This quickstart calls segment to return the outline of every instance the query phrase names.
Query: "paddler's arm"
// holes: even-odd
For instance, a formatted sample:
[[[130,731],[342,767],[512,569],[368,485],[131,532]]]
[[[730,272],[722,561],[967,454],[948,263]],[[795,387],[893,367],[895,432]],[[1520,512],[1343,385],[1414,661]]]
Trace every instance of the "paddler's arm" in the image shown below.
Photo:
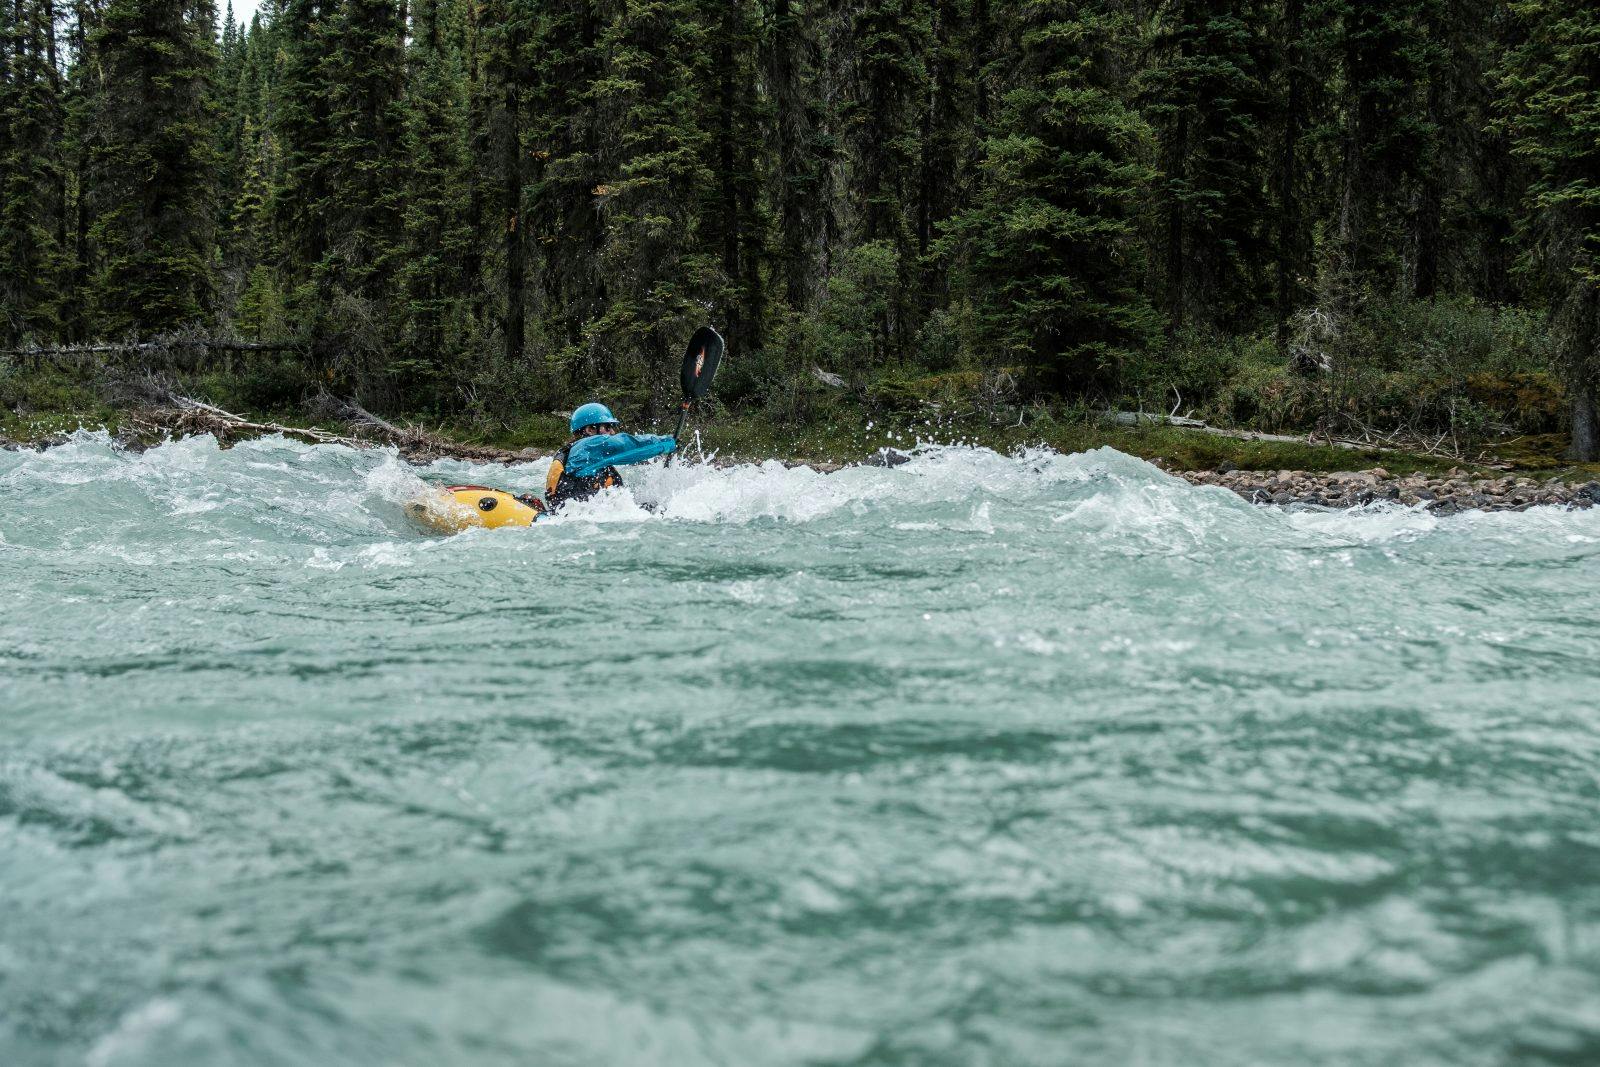
[[[674,450],[677,442],[669,435],[639,435],[619,433],[582,439],[574,444],[569,451],[567,461],[569,472],[577,477],[592,477],[607,467],[639,463]]]
[[[613,459],[612,464],[618,466],[640,463],[675,450],[677,441],[670,435],[628,434],[613,435],[631,440],[631,446],[625,454]]]

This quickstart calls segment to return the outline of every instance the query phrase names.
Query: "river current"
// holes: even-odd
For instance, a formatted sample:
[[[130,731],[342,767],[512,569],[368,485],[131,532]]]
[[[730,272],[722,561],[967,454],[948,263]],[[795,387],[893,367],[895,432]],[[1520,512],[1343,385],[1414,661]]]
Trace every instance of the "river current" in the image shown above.
[[[630,473],[630,485],[530,529],[423,535],[403,511],[425,480],[539,489],[544,465],[410,467],[390,453],[264,439],[225,450],[196,437],[132,455],[83,432],[48,452],[0,452],[0,1063],[8,1065],[922,1065],[1591,1064],[1600,1062],[1600,509],[1438,516],[1389,504],[1349,512],[1261,509],[1107,449],[1074,456],[928,446],[898,468],[652,467]]]

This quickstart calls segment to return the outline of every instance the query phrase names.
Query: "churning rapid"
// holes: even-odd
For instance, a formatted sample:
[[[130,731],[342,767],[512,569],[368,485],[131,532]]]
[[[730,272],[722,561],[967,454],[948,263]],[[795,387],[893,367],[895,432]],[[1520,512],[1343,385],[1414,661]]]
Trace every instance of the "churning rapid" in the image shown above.
[[[1341,513],[1253,508],[1220,488],[1195,489],[1125,455],[922,448],[907,465],[826,473],[764,465],[630,469],[629,484],[533,528],[428,537],[404,513],[425,480],[540,489],[544,465],[505,469],[446,463],[417,472],[389,454],[265,439],[224,451],[204,437],[125,454],[98,433],[49,451],[0,454],[0,1062],[21,1065],[723,1064],[1471,1064],[1600,1062],[1600,510],[1437,516],[1391,505]]]

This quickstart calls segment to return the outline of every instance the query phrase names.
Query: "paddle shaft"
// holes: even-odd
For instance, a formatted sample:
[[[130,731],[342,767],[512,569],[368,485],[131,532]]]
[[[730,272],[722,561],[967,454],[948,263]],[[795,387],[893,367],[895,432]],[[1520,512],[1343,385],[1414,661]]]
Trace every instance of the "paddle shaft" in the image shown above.
[[[673,435],[674,439],[680,441],[687,417],[692,403],[688,398],[681,402],[679,418]],[[665,465],[670,466],[677,454],[676,450],[669,454]]]

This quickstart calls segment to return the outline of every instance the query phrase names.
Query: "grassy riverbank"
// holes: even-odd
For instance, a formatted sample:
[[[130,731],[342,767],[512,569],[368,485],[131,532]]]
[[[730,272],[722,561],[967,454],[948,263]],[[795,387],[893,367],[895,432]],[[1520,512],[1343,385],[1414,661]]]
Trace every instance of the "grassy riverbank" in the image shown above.
[[[779,425],[759,413],[711,412],[691,423],[701,449],[724,460],[841,464],[861,461],[886,448],[907,449],[923,442],[969,444],[1008,453],[1021,448],[1043,446],[1066,454],[1107,446],[1177,471],[1240,470],[1326,472],[1382,467],[1396,475],[1441,474],[1452,468],[1475,472],[1507,469],[1584,482],[1600,474],[1600,466],[1570,464],[1558,458],[1562,442],[1557,434],[1502,440],[1479,462],[1391,449],[1353,449],[1301,442],[1240,439],[1171,425],[1119,426],[1101,416],[1039,408],[1027,411],[1018,422],[999,424],[980,419],[925,419],[843,412],[831,420],[799,425]],[[74,409],[0,413],[0,439],[27,444],[42,443],[81,428],[120,432],[136,408],[96,402]],[[511,427],[491,428],[402,418],[396,421],[421,426],[442,441],[542,454],[560,446],[567,437],[563,421],[554,414],[534,415]],[[239,412],[254,420],[357,434],[361,428],[343,419],[319,418],[304,409]],[[639,429],[667,431],[672,427],[641,425]]]
[[[1085,404],[980,403],[959,389],[958,375],[919,379],[881,379],[856,392],[815,388],[806,401],[765,407],[710,404],[690,423],[704,451],[729,460],[846,463],[862,460],[885,448],[909,448],[921,442],[974,444],[1002,452],[1042,445],[1067,454],[1105,446],[1179,470],[1196,471],[1232,467],[1247,470],[1325,472],[1382,467],[1396,474],[1441,474],[1454,467],[1467,471],[1514,470],[1587,482],[1600,473],[1600,467],[1570,464],[1560,457],[1567,440],[1559,433],[1485,434],[1454,455],[1402,449],[1333,447],[1304,441],[1256,440],[1170,425],[1126,425]],[[130,414],[149,410],[151,391],[60,368],[21,369],[0,367],[0,437],[29,444],[81,428],[120,430]],[[249,376],[204,375],[174,379],[173,390],[259,421],[348,432],[353,428],[334,402],[302,403],[292,391],[266,388]],[[420,426],[442,441],[545,454],[568,438],[564,413],[535,412],[441,418],[427,413],[383,413],[397,424]],[[1303,419],[1245,419],[1211,404],[1197,412],[1215,426],[1240,435],[1269,430],[1280,436],[1304,435]],[[665,433],[673,427],[669,413],[653,420],[624,402],[616,406],[631,428]]]

